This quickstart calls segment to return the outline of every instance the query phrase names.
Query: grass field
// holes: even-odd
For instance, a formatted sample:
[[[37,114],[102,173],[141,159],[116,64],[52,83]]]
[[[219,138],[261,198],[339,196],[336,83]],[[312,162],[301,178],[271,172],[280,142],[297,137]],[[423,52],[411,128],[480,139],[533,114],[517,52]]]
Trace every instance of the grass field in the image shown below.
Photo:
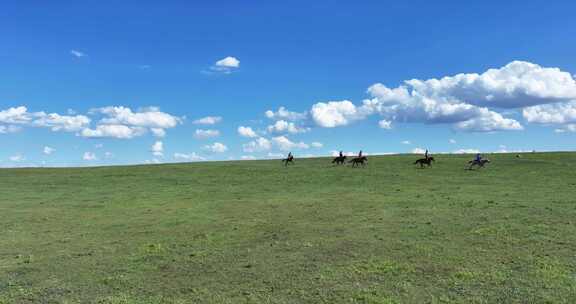
[[[296,165],[284,169],[279,160],[156,165],[122,167],[40,169],[0,169],[0,303],[576,303],[576,153],[523,154],[521,159],[509,154],[490,155],[492,163],[479,172],[462,170],[469,155],[436,155],[436,165],[429,169],[418,169],[412,165],[414,155],[370,157],[367,168],[331,167],[327,158],[296,160]]]

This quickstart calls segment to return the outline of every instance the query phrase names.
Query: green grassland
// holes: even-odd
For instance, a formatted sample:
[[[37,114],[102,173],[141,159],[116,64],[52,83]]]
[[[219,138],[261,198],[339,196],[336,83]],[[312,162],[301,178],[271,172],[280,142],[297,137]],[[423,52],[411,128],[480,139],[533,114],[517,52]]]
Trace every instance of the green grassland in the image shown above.
[[[436,163],[431,169],[419,169],[412,165],[415,155],[370,157],[367,168],[332,167],[328,158],[297,159],[295,165],[284,169],[279,160],[177,164],[119,167],[0,170],[0,303],[576,303],[576,153],[530,153],[518,158],[511,154],[490,155],[492,162],[484,170],[464,171],[464,165],[471,155],[436,155]]]

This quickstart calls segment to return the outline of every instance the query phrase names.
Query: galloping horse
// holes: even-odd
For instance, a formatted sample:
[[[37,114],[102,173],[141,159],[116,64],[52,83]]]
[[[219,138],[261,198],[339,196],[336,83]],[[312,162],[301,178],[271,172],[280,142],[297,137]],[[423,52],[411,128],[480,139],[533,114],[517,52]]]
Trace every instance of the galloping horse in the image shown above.
[[[414,162],[414,165],[419,164],[420,164],[420,168],[422,168],[425,166],[423,165],[428,165],[428,167],[430,167],[432,163],[432,162],[436,161],[434,159],[434,157],[426,157],[428,158],[423,158],[419,159]]]
[[[362,156],[360,157],[356,157],[350,160],[349,163],[352,163],[352,167],[357,167],[355,166],[362,165],[364,168],[366,161],[367,163],[367,158],[366,156]]]
[[[473,170],[471,169],[475,166],[479,166],[477,167],[482,168],[484,167],[486,163],[490,163],[490,160],[488,159],[481,159],[480,161],[476,160],[472,160],[468,162],[469,165],[468,170]]]
[[[283,159],[282,158],[282,162],[283,162],[285,166],[288,166],[288,163],[294,164],[294,156],[290,154],[287,158]]]
[[[342,155],[344,156],[339,156],[334,158],[332,162],[334,164],[339,165],[344,164],[347,157],[348,156]]]

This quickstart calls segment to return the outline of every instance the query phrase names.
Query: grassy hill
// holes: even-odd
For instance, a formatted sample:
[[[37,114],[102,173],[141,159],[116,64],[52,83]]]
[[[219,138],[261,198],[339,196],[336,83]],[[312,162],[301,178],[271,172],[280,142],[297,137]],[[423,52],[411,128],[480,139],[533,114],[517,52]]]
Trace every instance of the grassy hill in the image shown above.
[[[575,303],[576,297],[576,153],[523,154],[520,159],[508,154],[491,155],[492,163],[485,169],[477,171],[462,170],[469,155],[438,155],[434,168],[418,169],[412,165],[415,155],[370,157],[367,168],[332,167],[327,158],[298,160],[295,166],[283,168],[278,160],[157,165],[121,167],[41,169],[0,169],[0,303]]]

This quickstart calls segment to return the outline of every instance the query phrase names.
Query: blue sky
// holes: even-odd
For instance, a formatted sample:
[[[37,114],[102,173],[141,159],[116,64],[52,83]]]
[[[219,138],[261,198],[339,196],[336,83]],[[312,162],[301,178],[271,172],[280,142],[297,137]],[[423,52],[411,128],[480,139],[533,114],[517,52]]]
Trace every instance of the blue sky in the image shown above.
[[[576,4],[566,1],[488,1],[456,4],[452,1],[292,1],[284,3],[273,1],[54,1],[45,3],[24,0],[0,4],[0,166],[69,166],[280,157],[291,151],[297,156],[330,155],[335,150],[372,153],[405,153],[427,148],[434,152],[467,152],[575,150],[576,133],[576,39],[576,29],[572,22]]]

